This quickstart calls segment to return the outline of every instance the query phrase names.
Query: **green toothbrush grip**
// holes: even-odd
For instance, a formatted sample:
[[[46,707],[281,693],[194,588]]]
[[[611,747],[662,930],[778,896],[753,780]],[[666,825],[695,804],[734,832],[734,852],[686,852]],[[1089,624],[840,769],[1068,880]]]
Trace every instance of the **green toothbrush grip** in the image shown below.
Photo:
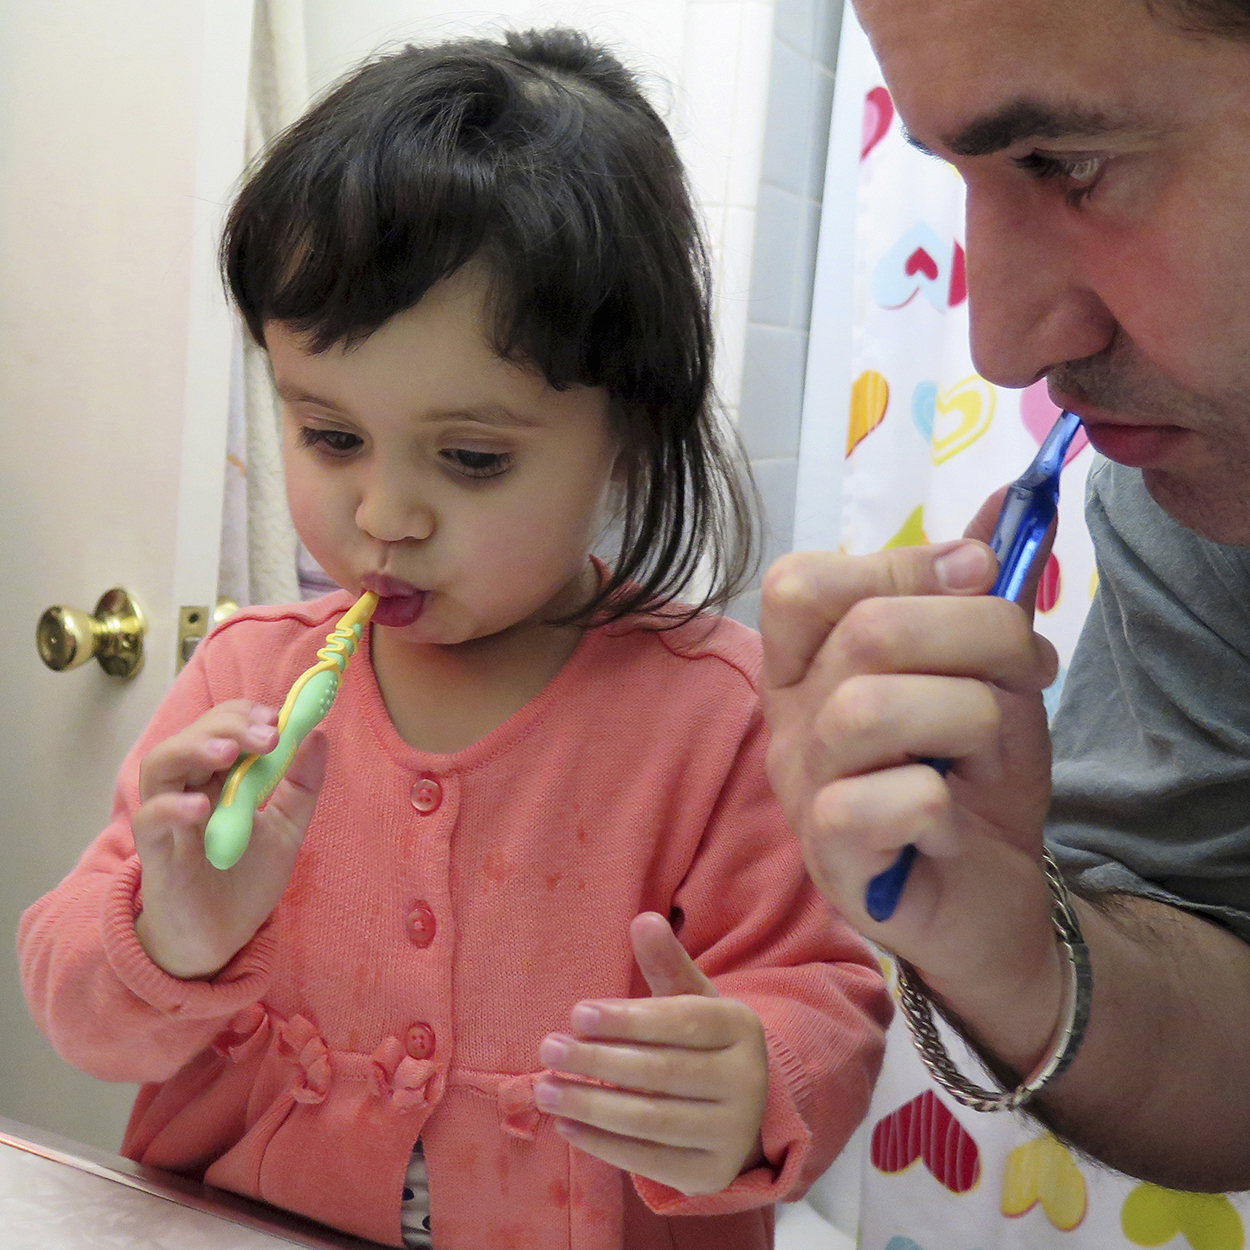
[[[300,691],[275,748],[267,754],[256,758],[244,774],[230,803],[221,802],[210,818],[205,831],[205,855],[211,864],[222,871],[233,867],[246,851],[250,840],[255,812],[267,800],[283,777],[301,743],[330,710],[340,685],[338,670],[324,670],[315,674]],[[252,756],[247,756],[237,762],[227,779],[227,787],[234,775]]]

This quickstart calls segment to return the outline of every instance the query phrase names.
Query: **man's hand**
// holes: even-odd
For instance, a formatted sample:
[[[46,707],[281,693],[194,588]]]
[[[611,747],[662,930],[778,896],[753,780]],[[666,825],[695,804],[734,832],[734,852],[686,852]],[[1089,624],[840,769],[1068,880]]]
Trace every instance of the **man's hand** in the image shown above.
[[[775,563],[764,581],[762,613],[765,708],[772,734],[768,769],[817,886],[860,931],[912,962],[936,991],[975,1021],[982,1007],[1023,1006],[1001,1057],[1025,1067],[1045,1046],[1057,1017],[1061,986],[1047,887],[1040,866],[1043,823],[1049,799],[1049,743],[1041,692],[1054,679],[1057,663],[1053,648],[1032,630],[1030,615],[1016,605],[987,595],[997,571],[992,553],[979,542],[965,541],[856,558],[820,553],[794,554]],[[883,925],[871,921],[864,908],[865,886],[910,842],[920,851],[894,917]],[[954,761],[946,778],[921,761],[931,757]],[[986,533],[995,508],[990,501],[972,532]]]
[[[243,700],[234,700],[214,707],[180,733],[156,746],[143,760],[140,772],[140,804],[131,825],[142,868],[143,910],[136,921],[136,934],[151,959],[172,975],[186,979],[212,977],[249,941],[276,905],[289,880],[302,840],[313,813],[325,766],[325,739],[317,731],[308,736],[265,808],[256,814],[251,845],[235,867],[223,872],[209,865],[204,852],[204,830],[222,789],[225,775],[242,753],[265,753],[277,745],[276,712]]]
[[[542,1043],[538,1054],[544,1066],[604,1084],[544,1076],[535,1089],[537,1105],[558,1116],[557,1127],[575,1146],[611,1164],[662,1183],[688,1195],[718,1193],[744,1171],[764,1163],[760,1131],[768,1090],[768,1066],[763,1027],[753,1009],[738,1001],[720,998],[710,980],[696,967],[661,915],[643,912],[630,926],[636,960],[655,996],[650,999],[602,1000],[577,1004],[571,1014],[573,1035],[551,1034]]]

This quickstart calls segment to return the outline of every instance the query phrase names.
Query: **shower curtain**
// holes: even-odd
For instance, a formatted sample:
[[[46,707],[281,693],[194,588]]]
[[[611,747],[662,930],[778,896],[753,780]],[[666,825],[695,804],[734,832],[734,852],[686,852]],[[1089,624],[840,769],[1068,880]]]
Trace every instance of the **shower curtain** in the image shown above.
[[[1021,473],[1057,415],[1041,383],[1022,392],[998,389],[977,375],[969,354],[962,183],[952,168],[909,146],[866,39],[846,7],[814,301],[797,507],[796,545],[860,553],[957,537],[989,492]],[[979,1114],[958,1105],[929,1079],[900,1020],[896,1018],[863,1140],[860,1250],[1124,1250],[1152,1245],[1194,1250],[1244,1250],[1247,1196],[1178,1194],[1087,1164],[1022,1115]],[[1082,438],[1063,475],[1059,536],[1039,590],[1037,622],[1067,663],[1089,606],[1096,573],[1082,514],[1083,483],[1094,454]],[[969,1074],[977,1072],[976,1060],[948,1033],[948,1045]]]
[[[277,401],[265,354],[242,332],[236,346],[229,423],[226,486],[218,593],[242,605],[290,602],[301,598],[300,560],[302,553],[286,504]],[[270,140],[303,111],[308,99],[307,64],[302,0],[256,0],[247,117],[247,157],[250,165]]]

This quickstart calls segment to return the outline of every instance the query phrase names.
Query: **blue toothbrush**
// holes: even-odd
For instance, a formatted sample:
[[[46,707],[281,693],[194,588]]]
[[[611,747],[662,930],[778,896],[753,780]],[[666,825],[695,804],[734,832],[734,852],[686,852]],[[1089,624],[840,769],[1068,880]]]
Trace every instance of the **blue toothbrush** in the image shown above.
[[[1055,516],[1058,507],[1060,477],[1071,442],[1081,425],[1078,416],[1066,411],[1061,414],[1030,466],[1009,488],[989,544],[999,560],[1000,570],[990,594],[1016,603],[1028,579],[1038,551]],[[884,923],[894,914],[917,853],[915,845],[905,846],[892,866],[869,881],[865,896],[865,907],[872,920]],[[948,759],[924,760],[944,776],[952,763]]]

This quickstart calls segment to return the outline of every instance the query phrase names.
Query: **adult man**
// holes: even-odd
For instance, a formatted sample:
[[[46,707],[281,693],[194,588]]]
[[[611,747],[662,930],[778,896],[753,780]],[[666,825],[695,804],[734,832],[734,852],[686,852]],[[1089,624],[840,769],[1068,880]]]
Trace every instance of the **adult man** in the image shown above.
[[[968,184],[967,245],[974,356],[983,375],[1019,388],[1047,376],[1055,401],[1080,413],[1096,448],[1119,464],[1097,469],[1089,512],[1104,580],[1071,674],[1057,733],[1055,851],[1087,895],[1074,903],[1092,958],[1094,997],[1090,1025],[1073,1065],[1036,1098],[1038,1114],[1079,1145],[1118,1168],[1172,1187],[1216,1190],[1250,1188],[1250,742],[1250,624],[1250,495],[1250,48],[1250,1],[1221,0],[855,0],[912,139],[955,165]],[[1066,975],[1041,862],[1042,831],[1050,796],[1050,751],[1039,692],[1054,676],[1054,655],[1016,606],[986,597],[995,565],[985,547],[965,542],[854,559],[810,553],[783,559],[767,575],[763,610],[773,777],[820,887],[864,933],[901,955],[969,1036],[1010,1072],[1028,1074],[1053,1041]],[[910,842],[920,851],[895,917],[878,925],[864,912],[864,886]],[[971,532],[985,538],[993,512],[985,508]],[[952,758],[947,778],[919,760]]]

